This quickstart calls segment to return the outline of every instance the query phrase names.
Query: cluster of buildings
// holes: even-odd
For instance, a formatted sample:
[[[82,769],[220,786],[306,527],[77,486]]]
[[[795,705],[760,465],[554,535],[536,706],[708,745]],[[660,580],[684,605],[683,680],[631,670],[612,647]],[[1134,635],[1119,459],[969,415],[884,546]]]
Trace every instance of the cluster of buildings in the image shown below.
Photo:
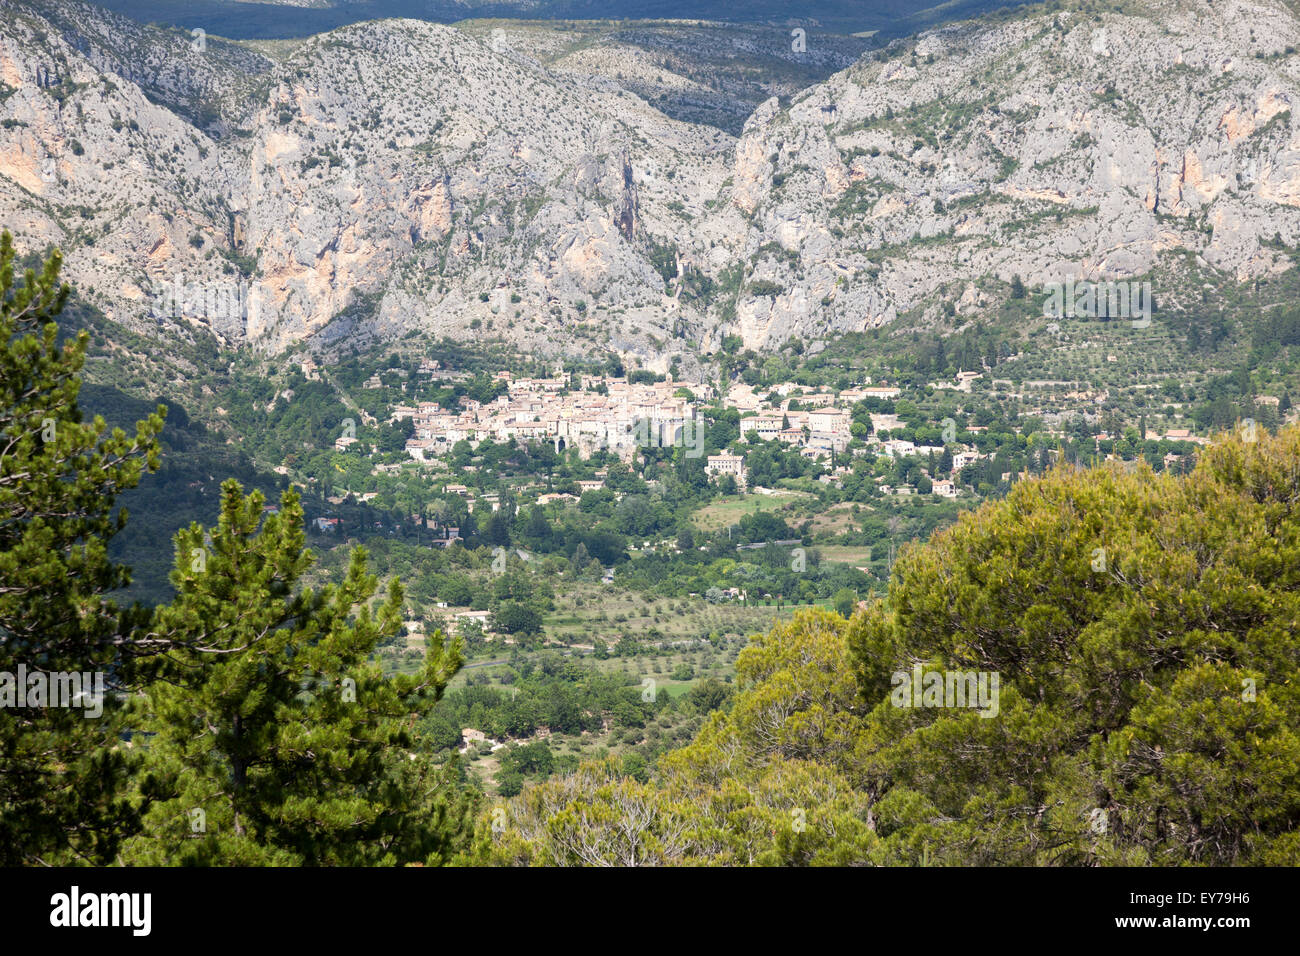
[[[485,404],[463,395],[452,408],[431,402],[393,407],[390,421],[412,420],[413,432],[405,451],[416,460],[433,461],[449,453],[461,440],[473,447],[484,441],[550,442],[557,451],[575,447],[585,456],[607,450],[630,462],[639,447],[685,446],[688,454],[703,455],[702,404],[715,403],[737,410],[742,441],[780,441],[809,459],[824,460],[845,454],[852,439],[852,408],[863,399],[894,400],[901,396],[897,386],[866,384],[836,391],[810,389],[791,382],[759,389],[737,381],[719,398],[708,384],[672,381],[633,383],[624,377],[593,375],[527,378],[500,371],[495,377],[506,386],[506,393]],[[878,437],[905,425],[897,415],[872,413],[872,429],[859,453],[894,458],[943,454],[943,446],[918,446],[908,440]],[[708,455],[705,467],[712,476],[732,475],[741,489],[748,485],[744,453]],[[983,456],[972,449],[951,445],[955,473]],[[959,492],[952,480],[933,480],[934,495],[953,499]],[[962,373],[950,388],[967,391],[980,373]],[[842,462],[821,479],[832,482],[849,471]],[[434,365],[421,374],[455,375]],[[906,494],[911,489],[884,487],[885,494]],[[980,426],[964,426],[968,431],[981,432]],[[555,493],[547,498],[570,497]],[[1166,438],[1183,437],[1172,432]]]
[[[613,451],[628,461],[639,447],[683,446],[702,450],[699,405],[714,398],[713,387],[699,383],[663,382],[632,384],[622,377],[584,375],[576,382],[566,377],[517,379],[502,371],[496,377],[507,384],[508,393],[486,404],[462,395],[456,408],[446,408],[431,402],[393,408],[390,421],[413,420],[414,432],[406,445],[407,453],[419,460],[433,460],[464,439],[473,447],[482,441],[552,442],[557,451],[576,446],[585,456],[599,450]],[[867,385],[838,392],[808,392],[788,382],[774,389],[779,400],[774,405],[771,392],[763,399],[749,385],[735,383],[720,403],[741,413],[741,436],[786,442],[812,459],[844,452],[851,438],[851,406],[865,398],[897,398],[900,389]],[[735,474],[734,456],[710,456],[711,472]]]
[[[630,462],[638,448],[684,446],[688,455],[703,456],[702,404],[715,403],[737,411],[742,441],[780,441],[811,460],[832,458],[845,453],[852,438],[852,407],[866,399],[899,399],[899,387],[866,383],[837,391],[811,389],[792,382],[757,388],[737,381],[719,398],[708,384],[673,381],[638,383],[607,375],[556,376],[548,378],[515,377],[504,370],[494,376],[506,386],[506,393],[485,404],[463,395],[452,408],[431,402],[393,407],[389,421],[412,420],[414,432],[404,448],[413,459],[430,462],[450,452],[458,442],[467,441],[472,449],[484,441],[550,442],[559,451],[576,447],[583,456],[607,450]],[[904,426],[896,415],[872,413],[872,428],[860,453],[897,458],[943,452],[942,447],[919,447],[903,439],[879,439],[878,434]],[[732,475],[742,489],[747,483],[744,455],[724,454],[707,456],[707,471],[714,476]],[[426,359],[419,366],[418,375],[449,382],[466,381],[467,374],[442,368],[438,362]],[[951,381],[932,385],[967,393],[983,373],[962,371]],[[954,450],[955,473],[982,456],[968,449]],[[1160,438],[1203,443],[1186,430],[1170,430]],[[957,491],[943,480],[934,482],[936,495],[955,498]],[[388,374],[406,375],[403,369],[389,369],[364,383],[373,388]],[[351,433],[336,439],[337,449],[344,450],[357,440]],[[304,375],[315,378],[317,370],[308,357],[303,364]],[[964,430],[979,432],[983,428],[967,425]]]
[[[475,447],[482,441],[551,442],[558,451],[575,447],[585,456],[604,449],[630,461],[640,447],[683,446],[697,455],[704,453],[700,404],[715,400],[712,386],[672,381],[633,384],[623,377],[584,375],[579,378],[516,378],[506,371],[496,375],[508,391],[487,404],[461,395],[456,407],[446,408],[432,402],[394,407],[390,421],[413,420],[413,432],[405,451],[416,460],[432,461],[447,453],[461,440]],[[867,384],[837,392],[809,390],[791,382],[760,391],[741,382],[734,383],[718,403],[739,412],[741,437],[748,441],[781,441],[810,459],[827,459],[845,453],[852,438],[852,406],[866,398],[895,399],[901,394],[897,387]],[[895,415],[872,414],[873,434],[866,439],[869,453],[893,457],[942,452],[942,448],[920,448],[905,440],[880,440],[875,433],[903,425]],[[713,476],[731,475],[742,489],[748,485],[744,455],[726,453],[707,456],[706,469]],[[938,481],[935,493],[954,498],[958,492],[951,482]],[[962,450],[954,457],[957,470],[978,456]]]
[[[785,383],[767,391],[766,397],[761,397],[754,388],[737,382],[729,390],[724,400],[725,405],[736,409],[741,415],[740,430],[743,437],[766,441],[777,440],[799,449],[804,456],[812,459],[844,453],[851,439],[852,407],[866,398],[895,399],[901,394],[897,387],[866,385],[842,390],[838,393],[820,391],[806,392],[798,385]]]
[[[703,437],[694,400],[678,394],[684,386],[698,399],[712,397],[709,386],[668,382],[633,384],[621,377],[583,375],[577,384],[566,378],[514,378],[506,371],[495,376],[507,384],[507,393],[486,404],[462,395],[457,408],[444,408],[433,402],[393,408],[391,420],[413,419],[414,433],[406,444],[406,452],[418,460],[432,460],[463,440],[474,446],[483,441],[551,442],[558,451],[575,447],[584,455],[607,449],[630,461],[638,447],[688,446],[702,448]]]

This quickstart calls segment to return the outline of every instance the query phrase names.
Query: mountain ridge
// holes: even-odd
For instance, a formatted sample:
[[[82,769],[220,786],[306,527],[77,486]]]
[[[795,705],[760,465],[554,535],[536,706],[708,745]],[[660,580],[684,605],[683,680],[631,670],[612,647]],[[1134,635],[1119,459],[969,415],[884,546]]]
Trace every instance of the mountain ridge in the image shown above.
[[[1014,278],[1036,287],[1071,276],[1083,279],[1154,278],[1161,303],[1176,305],[1207,274],[1242,282],[1288,269],[1300,229],[1300,137],[1293,108],[1300,93],[1300,21],[1284,4],[1171,0],[1094,14],[1081,4],[1026,8],[897,40],[786,100],[770,97],[748,117],[739,135],[669,117],[617,82],[623,47],[607,36],[591,40],[607,62],[587,73],[569,57],[563,70],[542,64],[517,24],[479,34],[419,21],[368,21],[305,40],[278,61],[243,46],[142,27],[139,84],[110,69],[130,58],[93,29],[91,7],[53,0],[49,27],[75,20],[78,32],[45,37],[6,0],[0,54],[7,120],[0,133],[3,216],[30,245],[63,244],[70,276],[112,320],[167,336],[200,325],[272,353],[305,341],[319,347],[391,341],[413,334],[501,340],[545,356],[614,351],[658,371],[715,351],[729,334],[756,350],[863,329],[959,326],[1005,294]],[[235,316],[202,316],[214,285],[236,303]],[[66,70],[68,83],[44,89],[33,78],[44,61]],[[189,285],[200,294],[170,296],[173,314],[156,315],[163,290]],[[41,179],[53,158],[56,182]]]

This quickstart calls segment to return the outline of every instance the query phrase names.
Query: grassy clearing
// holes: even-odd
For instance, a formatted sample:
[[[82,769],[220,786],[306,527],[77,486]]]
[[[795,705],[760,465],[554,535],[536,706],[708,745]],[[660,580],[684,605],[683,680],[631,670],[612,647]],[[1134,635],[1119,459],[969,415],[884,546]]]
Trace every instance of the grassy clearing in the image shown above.
[[[820,554],[823,561],[845,564],[856,567],[869,565],[872,559],[872,548],[867,546],[819,545],[815,548]]]
[[[799,502],[806,500],[806,496],[796,492],[781,491],[771,495],[750,494],[723,499],[710,504],[699,510],[691,518],[696,527],[706,531],[715,531],[738,523],[742,517],[762,511],[793,511]]]

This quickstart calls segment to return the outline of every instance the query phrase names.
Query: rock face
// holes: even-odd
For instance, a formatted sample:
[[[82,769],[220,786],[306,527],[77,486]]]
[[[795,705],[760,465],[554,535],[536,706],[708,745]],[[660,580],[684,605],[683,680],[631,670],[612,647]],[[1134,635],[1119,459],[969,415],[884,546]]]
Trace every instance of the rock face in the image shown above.
[[[1154,4],[1149,18],[1065,11],[993,25],[962,24],[900,42],[798,96],[785,110],[770,102],[755,113],[738,142],[728,212],[706,227],[717,237],[728,233],[754,284],[778,294],[740,297],[733,328],[751,348],[764,348],[794,335],[819,339],[827,330],[863,328],[951,303],[969,313],[978,284],[1020,276],[1030,289],[1068,276],[1104,279],[1152,273],[1172,250],[1189,250],[1237,281],[1290,265],[1263,243],[1277,236],[1295,246],[1300,229],[1296,213],[1300,26],[1285,6],[1263,3],[1178,2]]]
[[[544,351],[612,349],[653,354],[676,333],[704,328],[705,307],[664,307],[664,279],[649,262],[650,235],[672,234],[721,189],[734,140],[716,129],[674,122],[622,90],[552,73],[505,47],[500,53],[462,31],[418,21],[387,21],[351,26],[304,42],[279,64],[215,43],[196,53],[190,38],[143,29],[159,59],[200,59],[230,95],[206,106],[222,120],[199,130],[181,109],[151,103],[153,74],[127,79],[111,67],[135,59],[112,44],[113,26],[95,33],[104,43],[83,54],[55,25],[103,16],[92,8],[52,2],[47,20],[2,0],[0,54],[7,122],[0,132],[0,216],[28,248],[56,242],[67,250],[67,272],[111,318],[130,324],[207,324],[224,336],[273,350],[314,335],[400,336],[415,328],[438,334],[495,334]],[[209,310],[208,288],[239,287],[235,309]],[[39,70],[54,61],[67,82],[46,87]],[[164,296],[177,282],[191,294]]]
[[[80,4],[38,5],[6,1],[0,4],[0,220],[27,250],[58,244],[66,255],[66,274],[111,315],[133,324],[158,324],[183,335],[198,306],[161,307],[177,297],[165,293],[180,282],[208,293],[239,286],[238,269],[220,253],[230,252],[234,228],[230,198],[239,188],[237,171],[222,160],[217,138],[246,111],[249,95],[271,62],[234,45],[155,30]]]
[[[1163,262],[1186,250],[1235,281],[1290,267],[1271,241],[1300,242],[1300,21],[1277,0],[1154,2],[1147,17],[1073,10],[950,26],[880,50],[787,101],[772,97],[755,108],[738,135],[669,118],[612,80],[618,49],[567,55],[553,67],[504,38],[402,19],[352,25],[264,56],[245,47],[141,26],[69,0],[0,0],[0,218],[24,248],[63,247],[69,276],[113,320],[181,335],[195,323],[268,352],[299,342],[395,340],[411,333],[503,338],[541,354],[613,350],[662,370],[672,358],[712,350],[729,333],[756,349],[935,314],[948,302],[961,316],[978,312],[996,286],[1018,274],[1030,288],[1067,277],[1105,279],[1159,273]],[[1165,302],[1179,290],[1155,288]]]

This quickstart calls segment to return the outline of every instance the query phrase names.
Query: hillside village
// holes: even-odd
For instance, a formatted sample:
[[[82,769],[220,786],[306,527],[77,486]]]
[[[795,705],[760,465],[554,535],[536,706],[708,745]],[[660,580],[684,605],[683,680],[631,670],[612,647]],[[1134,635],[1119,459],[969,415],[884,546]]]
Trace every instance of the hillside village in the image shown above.
[[[894,399],[901,393],[897,387],[865,385],[835,393],[809,390],[793,383],[783,383],[764,397],[742,382],[736,382],[717,402],[713,387],[703,383],[664,381],[635,385],[623,377],[581,375],[575,383],[566,378],[514,378],[509,372],[498,372],[496,377],[507,384],[508,392],[487,405],[462,395],[457,409],[446,409],[433,402],[393,407],[390,422],[412,420],[414,436],[406,442],[406,452],[417,461],[431,461],[465,440],[474,448],[483,440],[553,443],[556,452],[575,447],[585,459],[597,451],[609,451],[628,463],[640,448],[682,446],[689,458],[701,455],[701,409],[707,404],[736,410],[741,417],[741,433],[749,441],[779,441],[796,449],[809,460],[825,461],[847,452],[851,439],[852,407],[865,399]],[[943,450],[915,447],[911,442],[879,440],[873,433],[859,453],[901,455]],[[718,476],[731,474],[742,487],[746,481],[742,455],[708,455],[708,471]],[[873,415],[873,432],[900,424],[894,415]],[[342,451],[356,440],[341,438],[336,446]]]
[[[734,410],[739,417],[741,438],[728,453],[707,456],[707,472],[715,477],[732,476],[739,491],[749,488],[744,449],[757,442],[778,442],[822,468],[817,480],[834,485],[851,470],[853,457],[936,460],[951,455],[943,470],[956,476],[967,466],[990,456],[973,443],[939,439],[926,444],[890,435],[906,428],[901,416],[885,411],[863,411],[863,407],[891,408],[904,391],[897,385],[864,383],[837,390],[816,389],[789,382],[760,389],[735,380],[720,397],[711,384],[674,380],[671,374],[661,381],[633,382],[626,376],[583,374],[519,378],[504,370],[494,375],[507,391],[488,403],[461,394],[452,408],[431,402],[392,405],[388,422],[411,424],[404,452],[416,461],[432,465],[464,441],[472,450],[485,441],[551,444],[557,453],[575,448],[584,459],[605,451],[630,464],[640,448],[682,447],[687,457],[701,457],[705,408]],[[952,381],[930,383],[929,388],[968,394],[985,373],[961,370]],[[942,498],[958,498],[961,484],[924,468],[932,494]],[[1163,434],[1147,431],[1146,440],[1193,444],[1204,443],[1188,429],[1168,429]],[[419,372],[447,385],[465,380],[467,376],[426,361]],[[882,494],[909,495],[917,490],[909,484],[891,486],[877,476]],[[335,450],[346,451],[359,441],[353,434],[337,438]],[[603,475],[579,483],[581,493],[603,487]],[[540,504],[575,498],[570,493],[539,494]],[[971,423],[960,429],[969,436],[978,436],[988,429]],[[469,488],[453,481],[445,490],[465,497]],[[1086,408],[1096,396],[1081,393],[1071,396]],[[1062,427],[1046,427],[1046,435],[1059,439],[1066,434]],[[1172,451],[1164,455],[1166,468],[1183,457]],[[1097,446],[1113,437],[1103,431],[1096,436]],[[379,388],[378,373],[364,385]],[[1015,473],[1004,473],[1002,481],[1015,480]]]
[[[864,536],[869,523],[939,522],[1059,460],[1066,445],[1104,459],[1146,457],[1154,467],[1175,468],[1205,441],[1171,416],[1160,433],[1147,430],[1145,452],[1134,443],[1135,429],[1111,436],[1102,404],[1106,393],[1073,383],[994,379],[991,370],[961,371],[942,381],[882,382],[866,376],[819,387],[791,381],[755,385],[733,379],[721,393],[714,383],[636,372],[622,375],[554,369],[547,375],[453,369],[428,358],[357,374],[352,394],[366,428],[338,436],[333,447],[354,477],[325,495],[327,504],[341,509],[313,519],[317,532],[343,531],[342,506],[349,500],[387,510],[403,505],[391,490],[390,475],[426,486],[423,503],[402,514],[421,529],[424,548],[493,545],[485,530],[496,513],[546,515],[547,522],[597,520],[630,499],[663,498],[663,472],[641,466],[642,450],[679,448],[677,457],[703,459],[717,508],[771,509],[791,522],[784,533],[724,542],[724,551],[741,563],[760,561],[759,548],[827,547],[854,571],[877,580],[893,560],[893,534]],[[507,633],[498,634],[494,609],[463,595],[458,601],[439,594],[427,608],[457,633],[514,643]],[[684,547],[673,534],[627,531],[627,544],[632,553],[680,555]],[[723,582],[709,588],[709,601],[747,605],[745,581]],[[499,470],[495,464],[509,445],[532,449],[522,470]],[[604,559],[588,576],[595,587],[615,587],[616,564]],[[525,549],[495,548],[493,561],[531,564],[539,557]],[[1067,385],[1069,409],[1046,414],[1042,396]],[[1009,398],[1023,410],[1018,423],[985,415]],[[758,463],[776,454],[796,467],[776,479]],[[408,436],[380,452],[373,438],[382,427]],[[307,359],[300,370],[314,382],[332,377]],[[706,430],[728,421],[722,443],[706,440]],[[699,535],[685,549],[710,552],[709,538]],[[424,626],[418,617],[406,623],[412,632]],[[940,416],[950,407],[963,423]],[[727,524],[710,530],[729,537]]]

